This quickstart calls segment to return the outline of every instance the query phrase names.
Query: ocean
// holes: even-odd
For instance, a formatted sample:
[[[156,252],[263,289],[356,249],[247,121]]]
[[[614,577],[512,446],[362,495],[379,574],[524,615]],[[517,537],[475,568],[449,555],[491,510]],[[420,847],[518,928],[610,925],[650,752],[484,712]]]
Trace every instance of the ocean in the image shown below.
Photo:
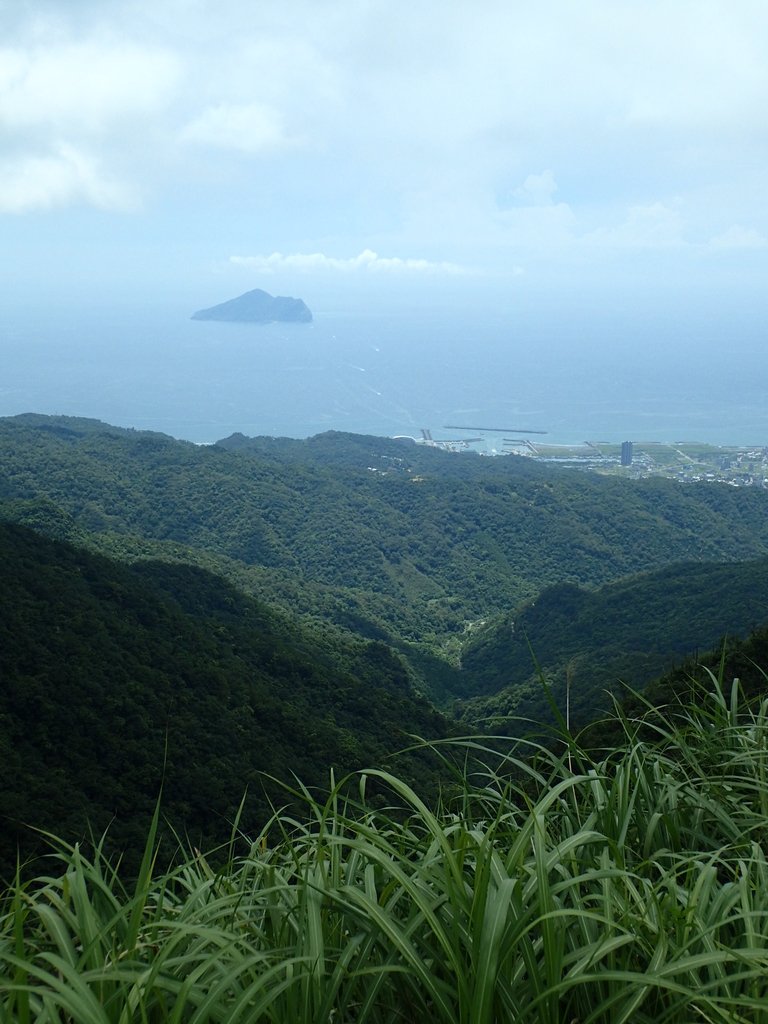
[[[547,432],[538,439],[555,445],[587,441],[699,440],[719,444],[768,444],[768,352],[755,336],[722,338],[722,328],[707,330],[706,325],[621,324],[597,318],[594,328],[582,317],[577,324],[446,310],[316,311],[312,325],[248,325],[192,321],[187,310],[155,306],[144,308],[61,310],[46,308],[0,311],[0,416],[28,412],[93,417],[117,425],[158,431],[196,442],[211,442],[232,434],[305,437],[329,430],[418,437],[427,429],[435,439],[482,434],[486,452],[527,431]]]

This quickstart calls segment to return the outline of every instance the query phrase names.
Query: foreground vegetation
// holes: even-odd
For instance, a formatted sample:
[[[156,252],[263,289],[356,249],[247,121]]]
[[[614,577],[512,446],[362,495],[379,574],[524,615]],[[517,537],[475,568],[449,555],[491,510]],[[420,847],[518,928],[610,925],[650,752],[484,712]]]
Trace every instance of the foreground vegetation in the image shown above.
[[[382,1022],[409,1021],[482,1022],[768,1022],[768,701],[746,704],[739,687],[710,672],[702,690],[661,711],[647,706],[641,722],[617,713],[623,736],[613,749],[590,754],[566,735],[544,745],[521,744],[502,757],[488,741],[446,742],[432,747],[447,771],[458,759],[454,789],[431,809],[402,780],[380,772],[351,776],[321,801],[306,793],[303,821],[279,812],[242,852],[236,826],[230,846],[207,857],[193,851],[166,871],[155,858],[156,812],[138,879],[128,883],[101,851],[60,846],[47,876],[9,886],[0,915],[0,1020],[51,1022]],[[389,787],[390,808],[372,807],[365,794],[371,780]]]

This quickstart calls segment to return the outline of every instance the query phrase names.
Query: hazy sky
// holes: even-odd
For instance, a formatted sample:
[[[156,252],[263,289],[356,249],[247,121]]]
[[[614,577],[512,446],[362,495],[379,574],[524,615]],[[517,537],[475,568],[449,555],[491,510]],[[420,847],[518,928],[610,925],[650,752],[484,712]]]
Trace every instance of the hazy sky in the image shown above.
[[[461,296],[483,288],[547,302],[564,293],[586,295],[596,304],[619,296],[762,306],[768,264],[768,3],[764,0],[453,0],[0,0],[0,227],[5,287],[14,293],[159,289],[200,298],[200,307],[256,286],[306,297],[358,295],[372,289],[413,288]]]

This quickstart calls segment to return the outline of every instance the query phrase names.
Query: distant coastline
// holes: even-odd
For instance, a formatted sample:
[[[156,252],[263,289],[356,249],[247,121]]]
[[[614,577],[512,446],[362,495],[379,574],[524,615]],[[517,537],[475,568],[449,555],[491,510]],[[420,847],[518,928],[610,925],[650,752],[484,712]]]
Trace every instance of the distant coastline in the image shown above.
[[[501,448],[504,438],[524,438],[554,446],[629,440],[658,443],[692,438],[714,446],[749,448],[768,441],[768,412],[764,383],[768,375],[768,347],[755,347],[749,374],[740,360],[724,360],[720,350],[696,348],[675,356],[688,361],[684,379],[643,355],[642,366],[628,340],[621,354],[622,372],[619,376],[606,346],[584,350],[529,328],[512,340],[506,327],[442,312],[431,317],[369,311],[339,315],[317,309],[312,323],[239,324],[193,321],[194,291],[191,298],[157,307],[134,303],[117,308],[85,307],[65,317],[55,307],[25,307],[2,321],[6,338],[0,396],[0,415],[39,411],[91,417],[137,429],[155,430],[189,441],[212,442],[238,431],[248,435],[307,437],[329,430],[384,436],[406,434],[418,437],[422,428],[431,428],[434,438],[466,436],[444,426],[453,424],[546,430],[546,435],[506,433],[487,436],[487,448]]]

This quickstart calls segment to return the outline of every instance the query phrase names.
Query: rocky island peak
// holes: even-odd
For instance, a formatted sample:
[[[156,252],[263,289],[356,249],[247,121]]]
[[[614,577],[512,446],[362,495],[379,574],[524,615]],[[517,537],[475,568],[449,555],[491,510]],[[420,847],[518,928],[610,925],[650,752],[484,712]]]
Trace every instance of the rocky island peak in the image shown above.
[[[209,308],[199,310],[192,315],[192,319],[249,323],[291,322],[304,323],[312,321],[312,313],[302,299],[283,296],[273,296],[261,289],[253,289],[235,298]]]

